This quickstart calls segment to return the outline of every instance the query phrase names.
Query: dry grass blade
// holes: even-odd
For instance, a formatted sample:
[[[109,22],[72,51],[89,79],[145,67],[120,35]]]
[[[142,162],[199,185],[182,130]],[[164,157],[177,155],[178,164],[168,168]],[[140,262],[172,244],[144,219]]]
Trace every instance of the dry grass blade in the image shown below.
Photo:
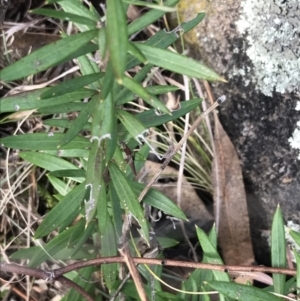
[[[213,183],[214,197],[216,209],[216,219],[218,226],[218,232],[219,242],[223,253],[223,257],[226,264],[244,265],[253,263],[254,259],[249,224],[249,219],[244,185],[240,163],[237,153],[227,134],[224,130],[216,114],[214,114],[215,118],[215,133],[214,137],[215,149],[215,154],[213,164]]]

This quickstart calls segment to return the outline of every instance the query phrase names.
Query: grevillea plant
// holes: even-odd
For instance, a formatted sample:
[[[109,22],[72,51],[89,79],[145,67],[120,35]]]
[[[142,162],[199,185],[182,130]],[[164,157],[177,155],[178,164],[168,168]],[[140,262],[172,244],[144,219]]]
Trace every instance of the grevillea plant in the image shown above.
[[[49,87],[7,96],[1,99],[1,112],[9,114],[32,111],[43,117],[45,132],[11,135],[0,140],[6,148],[20,150],[19,157],[29,163],[46,171],[49,180],[56,192],[57,204],[45,215],[37,228],[33,228],[35,246],[20,250],[11,255],[12,260],[27,259],[29,268],[12,266],[1,262],[1,270],[22,273],[50,280],[57,280],[73,288],[65,295],[64,300],[81,300],[83,295],[89,300],[209,300],[208,293],[211,289],[219,290],[222,301],[237,298],[241,300],[282,300],[276,296],[248,285],[240,285],[230,282],[230,267],[225,268],[217,250],[217,242],[215,228],[207,236],[200,228],[196,229],[200,244],[204,252],[203,269],[196,269],[183,284],[179,292],[168,293],[161,287],[162,266],[137,266],[134,257],[163,256],[153,241],[158,240],[161,246],[170,247],[177,243],[167,238],[154,238],[149,218],[143,207],[151,206],[177,219],[187,220],[185,214],[168,198],[149,185],[137,182],[137,176],[150,152],[165,160],[162,166],[166,166],[182,145],[181,141],[164,154],[157,151],[149,141],[148,134],[151,128],[165,124],[189,113],[201,103],[202,99],[196,98],[181,102],[179,107],[170,108],[159,98],[160,94],[176,91],[177,87],[170,85],[141,85],[153,68],[158,67],[175,73],[210,81],[224,81],[219,75],[199,62],[166,49],[182,36],[200,23],[204,16],[201,12],[190,21],[180,24],[174,31],[160,30],[144,42],[134,42],[135,35],[162,17],[166,11],[172,11],[180,0],[166,0],[163,5],[139,1],[109,0],[103,10],[105,16],[100,16],[92,6],[88,7],[81,0],[51,1],[47,3],[57,2],[58,10],[46,8],[37,9],[33,13],[75,23],[76,33],[69,35],[62,33],[62,37],[56,42],[43,47],[3,69],[1,73],[1,80],[8,88],[13,81],[27,78],[63,63],[74,60],[80,75]],[[275,218],[272,236],[274,268],[285,268],[285,245],[282,219],[279,210]],[[77,265],[75,269],[55,270],[35,269],[50,259],[67,266],[68,259],[81,261],[81,266]],[[127,23],[126,12],[130,3],[148,6],[148,11],[130,23]],[[275,293],[284,294],[297,280],[286,282],[284,275],[274,275]],[[128,110],[128,104],[135,102],[138,97],[146,104],[147,110],[138,113]],[[130,280],[121,284],[128,272],[119,273],[125,262],[134,282]],[[72,120],[65,118],[65,113],[76,112],[76,118]],[[101,271],[99,283],[93,282],[95,272]],[[138,66],[136,74],[130,77],[130,70]],[[161,259],[150,263],[168,264]],[[130,234],[133,228],[137,229],[135,237]],[[142,241],[146,251],[137,246]],[[6,204],[4,198],[1,207],[2,213]],[[217,271],[210,264],[219,264]],[[223,102],[222,97],[213,107]],[[97,251],[90,246],[99,245]],[[134,161],[133,152],[138,159]]]

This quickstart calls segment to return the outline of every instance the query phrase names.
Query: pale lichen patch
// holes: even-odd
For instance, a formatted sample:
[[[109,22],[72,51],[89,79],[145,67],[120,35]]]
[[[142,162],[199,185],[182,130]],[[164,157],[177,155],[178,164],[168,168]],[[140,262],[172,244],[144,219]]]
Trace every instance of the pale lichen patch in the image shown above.
[[[281,93],[300,91],[300,85],[299,81],[300,69],[300,44],[299,40],[300,32],[300,4],[298,0],[291,0],[287,1],[277,0],[245,0],[241,2],[240,18],[237,23],[238,31],[242,34],[246,34],[244,38],[248,41],[249,47],[245,50],[253,65],[253,74],[251,80],[256,84],[256,88],[266,95],[271,96],[274,91]],[[239,72],[234,72],[233,76],[241,73]]]

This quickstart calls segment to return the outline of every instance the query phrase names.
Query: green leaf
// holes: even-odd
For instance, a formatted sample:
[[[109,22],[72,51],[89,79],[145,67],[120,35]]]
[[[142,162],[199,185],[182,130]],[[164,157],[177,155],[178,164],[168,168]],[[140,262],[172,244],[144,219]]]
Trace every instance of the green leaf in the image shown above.
[[[295,250],[293,250],[296,261],[297,269],[296,282],[297,280],[297,295],[300,296],[300,254]]]
[[[43,168],[47,170],[52,171],[66,169],[78,169],[78,167],[71,163],[63,159],[56,156],[51,155],[43,153],[29,152],[22,152],[18,155],[25,160],[35,165]],[[81,182],[85,179],[84,178],[82,179],[77,177],[75,178],[69,178],[77,182]]]
[[[131,35],[145,28],[160,18],[165,14],[165,12],[153,9],[139,17],[128,26],[128,34]],[[180,0],[169,0],[164,3],[165,6],[169,6],[172,7],[176,5],[179,1]]]
[[[188,57],[163,49],[161,49],[144,44],[138,43],[134,43],[143,53],[147,59],[149,63],[171,71],[181,74],[196,78],[203,79],[210,81],[226,81],[211,69],[200,63]]]
[[[129,133],[133,138],[137,140],[145,131],[146,129],[142,123],[133,115],[124,110],[116,110],[116,114],[119,119]]]
[[[88,75],[80,76],[70,80],[64,82],[49,89],[43,93],[40,97],[42,99],[56,97],[70,93],[88,85],[96,81],[104,76],[104,73],[100,72],[91,74]]]
[[[109,170],[112,180],[114,187],[123,207],[128,214],[132,214],[141,227],[142,234],[147,243],[149,242],[149,231],[147,222],[145,219],[142,207],[137,198],[131,187],[131,184],[127,180],[124,175],[115,164],[109,164]]]
[[[286,249],[285,236],[284,223],[280,207],[278,206],[273,219],[271,235],[271,255],[272,267],[286,268]],[[284,293],[284,288],[286,276],[282,274],[277,274],[273,273],[274,291],[275,293],[282,294]]]
[[[80,220],[79,223],[56,236],[52,239],[45,245],[37,250],[34,255],[30,261],[29,266],[32,267],[36,267],[47,260],[51,260],[54,256],[62,250],[67,248],[69,244],[72,245],[79,239],[84,231],[84,220]],[[70,240],[71,236],[74,239]]]
[[[105,232],[101,235],[101,256],[104,257],[110,256],[115,256],[118,254],[117,247],[117,241],[115,233],[114,225],[113,224],[110,216],[107,216],[107,220]],[[107,264],[101,265],[101,269],[103,273],[105,283],[110,292],[118,276],[118,264],[114,263],[111,264]]]
[[[87,173],[83,170],[73,169],[67,169],[65,170],[56,170],[52,172],[49,173],[48,176],[61,178],[62,177],[70,178],[70,177],[74,178],[75,177],[81,178],[85,178],[86,174]]]
[[[103,193],[102,189],[106,193],[105,185],[102,176],[104,168],[103,152],[99,145],[98,141],[93,141],[87,165],[87,173],[86,182],[89,187],[90,192],[89,193],[89,200],[85,203],[86,213],[86,219],[88,224],[94,217],[96,212],[98,202],[101,201],[99,197],[101,192],[101,196]],[[107,214],[106,209],[107,208],[103,208],[105,211],[101,213],[102,215]]]
[[[74,258],[72,257],[76,255],[75,254],[81,250],[83,246],[86,242],[91,236],[94,231],[95,226],[96,222],[95,221],[91,221],[84,230],[84,232],[79,236],[77,236],[79,239],[75,246],[73,251],[70,257],[70,258]]]
[[[78,49],[86,44],[98,35],[98,30],[93,30],[85,32],[70,36],[45,46],[35,51],[11,65],[5,68],[1,72],[1,81],[11,81],[23,78],[30,75],[43,71],[60,63],[66,58],[75,53]]]
[[[142,85],[136,82],[132,79],[124,75],[123,80],[123,85],[134,93],[136,94],[144,100],[150,105],[154,108],[157,109],[163,113],[167,114],[171,114],[168,108],[156,97],[148,92]]]
[[[96,27],[97,22],[95,20],[79,15],[71,13],[67,13],[67,12],[50,9],[43,8],[40,8],[32,10],[32,13],[39,14],[44,16],[48,16],[50,17],[59,19],[65,21],[70,21],[91,26]]]
[[[60,195],[65,196],[69,191],[70,193],[71,188],[68,184],[61,180],[56,177],[52,176],[49,174],[48,173],[48,178],[53,187],[55,188]]]
[[[158,10],[165,12],[172,12],[176,11],[176,8],[172,7],[170,7],[163,5],[159,5],[145,2],[141,1],[129,0],[123,0],[124,3],[132,4],[138,6],[142,6]]]
[[[103,141],[105,141],[105,159],[106,165],[110,161],[114,154],[115,150],[117,146],[117,123],[114,105],[111,93],[110,92],[104,100],[100,100],[95,109],[93,114],[92,131],[92,136],[91,140],[97,140],[99,144]]]
[[[203,251],[208,263],[217,264],[223,264],[223,262],[215,247],[213,245],[203,230],[196,226],[196,230],[199,242],[203,250]],[[230,281],[230,279],[227,273],[219,271],[213,271],[214,276],[216,280],[225,281]]]
[[[107,28],[106,33],[108,48],[110,56],[110,59],[116,80],[120,83],[122,82],[122,78],[125,71],[126,62],[127,58],[127,52],[128,40],[126,15],[123,9],[123,5],[121,0],[111,0],[107,2],[106,20],[107,22]]]
[[[61,148],[70,143],[77,135],[83,128],[87,123],[92,114],[93,110],[94,111],[99,99],[99,95],[95,95],[88,103],[84,108],[79,114],[77,118],[73,121],[70,127],[66,133],[65,133],[60,141],[60,146],[59,144],[58,148]]]
[[[172,115],[164,114],[165,115],[160,115],[158,116],[152,108],[152,110],[148,110],[141,113],[135,115],[136,118],[147,128],[148,128],[161,125],[170,121],[172,121],[178,119],[178,118],[183,116],[194,109],[199,106],[203,99],[197,98],[196,99],[192,99],[188,101],[186,101],[180,102],[181,108],[175,111],[172,111]]]
[[[49,90],[49,88],[43,88],[45,89],[40,89],[28,92],[24,92],[10,96],[0,99],[0,105],[2,113],[19,111],[35,109],[39,109],[47,107],[54,107],[58,105],[77,101],[84,98],[92,96],[95,92],[94,90],[86,89],[80,89],[68,94],[59,97],[55,97],[41,100],[40,98],[42,94]]]
[[[300,248],[300,233],[293,230],[289,229],[289,233],[291,236],[295,241],[299,248]]]
[[[187,218],[180,208],[178,208],[176,204],[160,192],[154,189],[150,189],[147,193],[145,197],[143,198],[143,202],[156,208],[163,211],[164,213],[180,219],[188,221],[187,220]],[[131,180],[130,184],[137,196],[141,193],[145,186],[145,185],[142,184]]]
[[[35,239],[40,238],[50,234],[53,230],[57,228],[67,220],[73,221],[79,213],[80,207],[82,203],[84,197],[86,193],[85,182],[73,188],[65,197],[64,197],[62,201],[57,204],[46,216],[38,228],[35,234]]]
[[[135,45],[135,44],[130,41],[128,43],[128,52],[138,59],[141,63],[146,63],[146,58],[143,54]]]
[[[282,299],[274,295],[257,288],[247,285],[239,284],[230,282],[218,281],[211,281],[206,283],[213,289],[216,290],[222,294],[231,298],[235,300],[244,301],[282,301]]]
[[[64,134],[60,133],[54,133],[53,135],[45,133],[29,133],[31,134],[26,134],[13,136],[9,136],[1,139],[0,141],[5,147],[17,149],[30,150],[57,150],[61,140]],[[72,142],[67,145],[62,146],[61,149],[80,149],[84,148],[89,147],[90,143],[88,139],[83,137],[75,137]]]
[[[53,114],[66,113],[80,111],[88,104],[81,102],[76,102],[74,103],[70,103],[54,106],[50,106],[45,108],[39,109],[39,113],[47,115]]]
[[[151,94],[155,95],[164,94],[169,92],[173,92],[178,90],[178,87],[174,86],[166,85],[158,85],[156,86],[150,86],[146,87],[146,90]],[[117,105],[121,105],[129,102],[135,99],[136,99],[136,97],[134,93],[133,93],[129,90],[125,88],[124,88],[118,96],[115,102]]]

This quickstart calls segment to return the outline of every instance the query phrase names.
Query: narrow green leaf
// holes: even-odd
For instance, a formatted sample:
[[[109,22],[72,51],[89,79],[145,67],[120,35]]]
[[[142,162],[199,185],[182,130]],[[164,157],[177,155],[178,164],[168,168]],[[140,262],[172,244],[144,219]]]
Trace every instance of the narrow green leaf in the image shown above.
[[[56,170],[52,172],[49,173],[48,176],[61,178],[62,177],[71,178],[69,177],[75,178],[73,177],[84,178],[86,176],[86,172],[84,170],[74,169],[68,169],[64,170]]]
[[[167,114],[171,114],[168,108],[156,97],[148,92],[143,86],[138,83],[137,83],[132,79],[124,75],[123,80],[123,85],[134,93],[136,94],[144,100],[155,109],[157,109],[163,113]]]
[[[87,149],[72,149],[68,150],[61,150],[57,151],[51,150],[45,150],[44,153],[54,156],[57,156],[58,153],[59,157],[64,158],[62,157],[68,158],[72,158],[76,157],[81,158],[87,158],[89,154],[89,150]]]
[[[143,202],[156,208],[164,212],[164,213],[183,220],[187,220],[187,218],[180,208],[178,208],[176,204],[160,192],[154,189],[150,189],[146,195],[143,199]],[[137,196],[141,193],[145,186],[143,184],[133,181],[130,184]]]
[[[123,0],[123,2],[130,4],[132,4],[138,6],[142,6],[147,7],[153,9],[159,10],[165,12],[172,12],[176,11],[176,8],[174,7],[170,7],[163,5],[159,5],[145,2],[141,1],[129,0]]]
[[[38,112],[42,114],[48,115],[53,114],[66,113],[80,111],[88,104],[81,102],[74,102],[72,103],[68,103],[60,105],[55,106],[51,106],[40,109],[39,110]]]
[[[29,133],[31,134],[26,134],[14,136],[9,136],[1,139],[0,141],[5,147],[17,149],[30,150],[56,150],[64,134],[60,133],[49,134],[45,133]],[[61,149],[80,149],[84,148],[89,147],[90,143],[88,139],[83,137],[75,137],[72,142],[67,145],[62,146]]]
[[[83,46],[97,36],[99,30],[93,30],[85,32],[70,36],[45,46],[35,51],[11,65],[5,68],[1,72],[1,81],[11,81],[23,78],[30,75],[43,71],[60,63],[67,57],[76,52],[79,48]]]
[[[131,35],[145,28],[149,25],[151,24],[162,17],[165,13],[165,12],[153,9],[146,13],[142,16],[131,23],[128,27],[128,34]],[[176,5],[179,1],[180,0],[167,0],[169,1],[165,1],[164,5],[172,7]]]
[[[284,223],[280,207],[278,206],[273,219],[271,235],[271,255],[272,267],[286,268],[286,249],[285,236]],[[284,288],[286,276],[282,274],[277,274],[273,273],[274,291],[275,293],[282,294],[284,293]]]
[[[148,92],[149,93],[155,95],[163,94],[176,91],[178,90],[178,87],[174,86],[166,85],[158,85],[156,86],[150,86],[146,87],[146,89]],[[117,105],[121,105],[129,102],[135,99],[136,99],[136,97],[134,93],[133,93],[129,90],[125,88],[123,93],[122,92],[118,96],[115,102]],[[122,94],[126,94],[125,95],[126,96],[122,96]]]
[[[100,55],[100,59],[103,61],[104,61],[107,48],[106,32],[104,27],[103,29],[103,27],[99,29],[98,40],[99,51]]]
[[[85,187],[85,183],[82,183],[74,188],[64,197],[62,201],[57,204],[46,216],[38,228],[35,234],[35,239],[40,238],[45,236],[49,234],[57,228],[67,220],[74,220],[79,213],[80,207],[82,203],[84,197],[86,193]]]
[[[73,122],[72,120],[64,119],[54,119],[50,118],[52,119],[47,119],[43,121],[43,124],[46,125],[54,127],[57,127],[63,129],[70,128]],[[87,122],[83,127],[82,129],[85,130],[91,130],[91,123],[89,122]]]
[[[135,44],[130,41],[128,43],[128,52],[138,59],[141,63],[147,63],[146,57],[143,54],[135,45]]]
[[[293,250],[296,261],[297,271],[296,279],[298,280],[296,280],[297,286],[297,295],[300,296],[300,254],[295,250]]]
[[[52,176],[49,174],[48,173],[48,178],[53,187],[55,188],[60,195],[64,196],[68,193],[70,192],[71,188],[68,184],[61,180],[56,177]]]
[[[144,44],[158,48],[162,48],[164,49],[166,48],[175,42],[179,39],[179,35],[174,31],[169,31],[161,30],[153,36],[148,39]],[[189,31],[195,27],[204,17],[204,13],[200,13],[193,19],[188,22],[184,23],[181,24],[179,28],[181,34],[183,34]],[[136,58],[132,57],[128,60],[128,62],[126,68],[126,70],[130,69],[139,64],[139,62]],[[138,20],[139,20],[145,16],[144,14],[141,18],[137,19]],[[150,66],[149,70],[151,69],[152,65],[148,64]]]
[[[133,138],[137,140],[145,131],[146,129],[143,125],[139,120],[137,120],[135,116],[131,114],[126,111],[122,110],[116,110],[116,114],[119,119],[129,133]]]
[[[94,141],[92,144],[91,151],[88,159],[86,183],[89,188],[89,198],[85,205],[86,220],[88,224],[94,217],[97,209],[97,205],[100,200],[99,196],[103,194],[102,189],[106,193],[105,185],[102,176],[104,168],[103,152],[99,145],[98,141]],[[106,214],[106,208],[102,208],[105,210],[102,214]]]
[[[300,248],[300,233],[293,230],[289,229],[289,233],[291,236],[295,241],[299,248]]]
[[[199,242],[203,250],[204,254],[206,257],[208,263],[217,264],[223,264],[223,262],[215,247],[212,244],[203,230],[196,226],[196,230]],[[223,281],[230,281],[230,279],[227,273],[219,271],[213,271],[214,276],[216,280]]]
[[[24,92],[10,96],[0,99],[0,105],[2,113],[19,111],[35,109],[39,109],[51,106],[54,107],[58,105],[77,101],[87,97],[89,97],[96,93],[94,90],[86,89],[80,89],[68,94],[59,97],[55,97],[41,100],[40,98],[42,94],[49,90],[49,88],[40,89],[28,92]]]
[[[105,257],[107,256],[111,257],[112,256],[116,256],[118,252],[117,249],[117,241],[115,233],[114,225],[113,224],[110,216],[107,216],[106,230],[105,231],[101,236],[101,256]],[[101,266],[101,268],[104,278],[105,283],[110,292],[118,276],[118,264],[114,263],[112,264],[105,264]]]
[[[161,115],[158,116],[155,112],[155,110],[148,110],[143,112],[136,115],[134,116],[147,128],[148,128],[164,124],[165,123],[178,119],[178,118],[183,116],[194,109],[199,106],[203,99],[197,98],[196,99],[192,99],[188,101],[184,101],[180,103],[181,108],[175,111],[172,111],[172,115],[167,114]]]
[[[141,50],[147,59],[149,63],[171,71],[181,74],[196,78],[203,79],[210,81],[226,81],[216,73],[216,72],[197,61],[188,57],[163,49],[161,49],[144,44],[136,43],[135,45]]]
[[[69,244],[74,244],[81,236],[84,231],[84,220],[80,220],[79,223],[56,236],[47,243],[43,248],[39,247],[30,261],[29,264],[30,267],[36,267],[47,260],[51,260],[58,253],[63,249],[67,248]]]
[[[78,272],[70,273],[68,274],[69,278],[71,273],[72,276],[76,275],[77,276],[71,278],[71,280],[87,292],[92,291],[94,288],[94,283],[90,281],[85,280],[88,279],[92,279],[92,274],[97,271],[95,267],[91,266],[92,267],[81,268]],[[69,291],[61,300],[64,301],[82,301],[83,299],[81,294],[76,290],[72,288]],[[70,2],[68,1],[62,1],[65,2]]]
[[[109,170],[112,180],[115,189],[123,207],[128,214],[132,214],[141,227],[142,234],[147,242],[149,242],[149,231],[147,222],[145,219],[142,207],[137,198],[130,185],[124,175],[115,164],[109,164]]]
[[[124,212],[121,207],[120,201],[117,194],[112,182],[110,182],[109,185],[109,199],[111,204],[112,212],[112,216],[113,222],[118,240],[120,240],[122,236],[122,229],[123,225],[122,220],[122,216]]]
[[[65,160],[56,156],[51,155],[43,153],[31,152],[21,152],[19,155],[21,158],[33,164],[43,168],[47,170],[52,171],[66,169],[78,169],[78,167],[68,161]]]
[[[105,73],[97,72],[99,73],[95,73],[78,77],[75,78],[64,82],[45,91],[40,97],[42,99],[57,97],[63,95],[70,93],[88,85],[103,77]]]
[[[65,21],[70,21],[91,26],[96,27],[97,22],[95,20],[85,17],[84,16],[71,13],[69,13],[62,11],[55,10],[53,9],[40,8],[32,10],[32,13],[59,19]]]
[[[282,299],[270,293],[264,291],[260,289],[247,285],[239,284],[230,282],[218,281],[211,281],[207,283],[212,289],[216,290],[222,294],[231,298],[235,300],[244,301],[282,301]]]
[[[84,231],[79,237],[79,239],[75,246],[73,251],[71,255],[71,257],[72,259],[79,250],[80,252],[80,250],[86,242],[91,236],[94,231],[95,225],[96,224],[95,221],[91,221],[87,226]]]
[[[65,133],[60,141],[60,146],[59,144],[58,148],[61,148],[68,144],[74,139],[87,123],[92,114],[93,110],[94,111],[99,99],[99,95],[95,95],[84,108],[79,114],[77,118],[73,121],[70,127],[66,133]]]
[[[105,159],[106,165],[113,156],[117,145],[117,121],[115,117],[115,110],[113,100],[110,92],[104,100],[100,99],[95,109],[93,114],[92,131],[92,136],[91,140],[96,140],[100,143],[105,140]]]
[[[106,20],[107,22],[107,28],[106,33],[108,48],[110,56],[110,59],[116,80],[120,83],[122,82],[122,78],[125,71],[126,62],[127,58],[127,48],[128,44],[127,35],[127,24],[126,17],[125,13],[123,9],[123,5],[121,0],[111,0],[107,2]]]

